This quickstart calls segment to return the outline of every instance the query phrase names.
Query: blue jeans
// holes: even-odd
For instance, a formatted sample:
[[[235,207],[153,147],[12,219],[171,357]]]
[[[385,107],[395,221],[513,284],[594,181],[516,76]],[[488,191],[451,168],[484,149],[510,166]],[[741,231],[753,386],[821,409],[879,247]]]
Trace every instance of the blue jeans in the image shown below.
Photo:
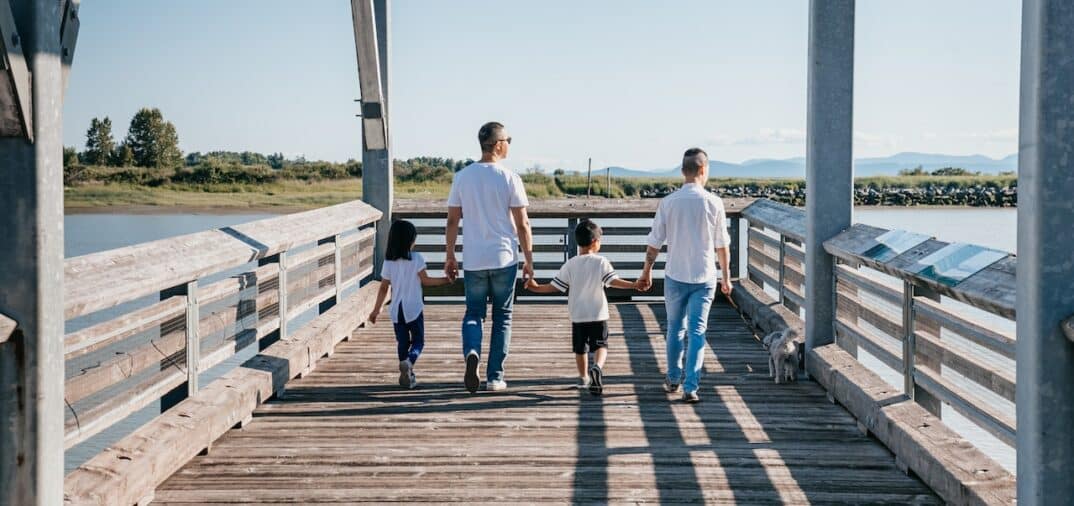
[[[665,277],[665,305],[667,316],[667,331],[666,344],[668,371],[666,376],[669,382],[677,384],[682,383],[685,392],[693,392],[698,390],[703,363],[706,340],[707,322],[717,283],[716,280],[702,283],[684,283]],[[685,345],[685,364],[684,361],[684,343]]]
[[[412,365],[415,364],[423,349],[424,345],[424,320],[423,313],[420,313],[417,318],[410,322],[406,322],[403,315],[402,306],[400,305],[397,322],[393,324],[394,331],[397,341],[397,355],[399,360],[409,360]]]
[[[464,357],[472,350],[480,355],[483,337],[482,326],[487,314],[487,307],[490,300],[492,304],[492,325],[486,375],[487,381],[502,381],[504,376],[503,365],[509,352],[514,295],[518,266],[516,264],[504,268],[487,270],[466,271],[464,276],[466,307],[465,315],[462,324],[462,349]]]

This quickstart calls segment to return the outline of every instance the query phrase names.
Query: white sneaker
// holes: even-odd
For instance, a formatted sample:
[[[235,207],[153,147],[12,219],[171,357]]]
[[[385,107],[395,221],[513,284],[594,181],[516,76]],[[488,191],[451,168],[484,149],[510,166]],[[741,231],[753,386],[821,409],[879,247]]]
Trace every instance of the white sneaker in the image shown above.
[[[410,387],[411,379],[413,376],[412,365],[408,359],[404,359],[399,362],[399,373],[400,371],[398,382],[400,386]]]
[[[587,389],[590,384],[590,379],[587,377],[581,377],[577,379],[576,388],[581,389]]]
[[[486,382],[486,391],[501,391],[506,389],[507,385],[506,381],[500,380],[495,380]]]
[[[418,384],[417,382],[415,373],[414,373],[412,369],[409,376],[409,383],[408,388],[412,389],[416,388]]]

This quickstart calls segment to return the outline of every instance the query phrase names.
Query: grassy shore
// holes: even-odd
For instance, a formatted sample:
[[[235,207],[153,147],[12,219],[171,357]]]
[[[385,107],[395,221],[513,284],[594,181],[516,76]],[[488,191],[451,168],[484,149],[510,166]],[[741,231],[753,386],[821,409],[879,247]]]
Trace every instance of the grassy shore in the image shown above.
[[[356,178],[309,181],[286,179],[262,183],[221,183],[201,184],[183,183],[145,184],[97,181],[72,185],[65,188],[65,204],[68,212],[91,212],[117,209],[170,210],[194,209],[227,212],[254,211],[287,211],[316,208],[361,198],[361,180]],[[971,188],[976,187],[1006,188],[1017,184],[1014,176],[904,176],[892,177],[859,178],[854,185],[860,190],[871,189]],[[724,194],[740,196],[785,196],[804,195],[804,181],[791,179],[746,179],[713,178],[708,185]],[[667,191],[678,186],[681,181],[670,179],[613,178],[610,192],[603,178],[594,178],[592,195],[619,198],[635,198],[653,191]],[[585,178],[576,176],[554,177],[542,174],[525,174],[524,178],[530,198],[561,198],[571,195],[585,195]],[[421,199],[444,199],[451,185],[445,181],[396,181],[395,192],[400,198]]]

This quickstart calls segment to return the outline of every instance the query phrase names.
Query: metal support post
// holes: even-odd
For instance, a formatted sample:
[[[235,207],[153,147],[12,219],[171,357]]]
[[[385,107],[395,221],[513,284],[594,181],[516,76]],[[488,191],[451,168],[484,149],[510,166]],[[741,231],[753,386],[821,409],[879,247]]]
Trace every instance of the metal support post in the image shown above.
[[[835,295],[834,260],[823,248],[823,243],[851,225],[853,188],[852,167],[852,128],[855,0],[811,0],[809,19],[808,82],[807,114],[806,257],[804,268],[806,273],[806,351],[834,342]]]
[[[4,210],[0,215],[0,256],[5,262],[0,273],[0,312],[18,323],[18,329],[6,342],[0,343],[0,503],[24,506],[59,505],[63,503],[64,455],[64,290],[62,151],[62,72],[60,40],[61,2],[54,0],[26,0],[17,2],[2,2],[2,35],[0,67],[0,146],[0,201]],[[14,71],[12,58],[21,61],[22,75]],[[18,111],[14,125],[6,120],[10,111]]]
[[[1074,53],[1074,4],[1068,0],[1024,0],[1022,18],[1021,88],[1019,142],[1017,276],[1017,374],[1016,399],[1017,433],[1017,497],[1020,504],[1043,504],[1067,501],[1074,495],[1074,385],[1074,344],[1065,338],[1061,323],[1074,313],[1074,262],[1071,255],[1074,245],[1071,225],[1074,221]]]

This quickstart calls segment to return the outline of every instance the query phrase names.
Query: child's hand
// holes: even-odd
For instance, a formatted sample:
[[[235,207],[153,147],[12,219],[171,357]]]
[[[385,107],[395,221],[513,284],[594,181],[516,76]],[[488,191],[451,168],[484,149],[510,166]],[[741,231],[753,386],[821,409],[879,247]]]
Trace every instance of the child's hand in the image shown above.
[[[531,291],[535,289],[539,286],[535,279],[531,277],[526,282],[524,286],[527,290],[531,290]]]
[[[368,318],[368,322],[375,325],[380,312],[379,308],[374,310],[370,313],[370,314]]]

